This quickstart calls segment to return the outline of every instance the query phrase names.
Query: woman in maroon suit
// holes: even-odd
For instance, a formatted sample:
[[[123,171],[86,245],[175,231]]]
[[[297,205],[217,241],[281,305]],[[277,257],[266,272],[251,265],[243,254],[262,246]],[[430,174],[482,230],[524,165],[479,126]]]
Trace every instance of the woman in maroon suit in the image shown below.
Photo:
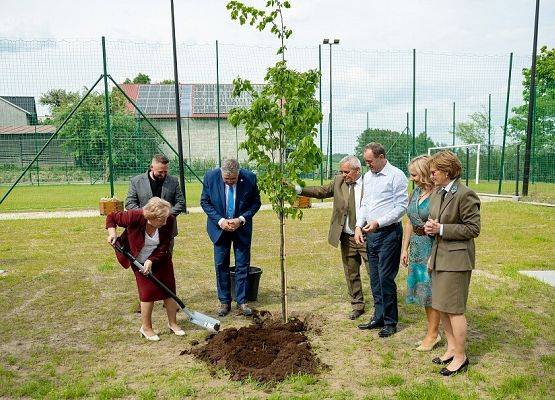
[[[108,231],[108,243],[115,244],[116,240],[144,265],[144,273],[134,269],[141,305],[141,311],[142,325],[139,332],[148,340],[155,341],[161,340],[152,327],[152,312],[155,301],[163,299],[168,319],[168,328],[180,337],[186,333],[177,325],[176,316],[179,305],[154,283],[145,276],[149,271],[175,293],[175,281],[173,269],[172,256],[169,248],[172,237],[174,217],[171,213],[171,203],[154,196],[142,209],[110,213],[106,220],[106,227]],[[128,268],[131,264],[129,260],[122,255],[116,252],[118,260],[124,268]],[[116,231],[116,226],[125,227],[124,231],[118,240]]]

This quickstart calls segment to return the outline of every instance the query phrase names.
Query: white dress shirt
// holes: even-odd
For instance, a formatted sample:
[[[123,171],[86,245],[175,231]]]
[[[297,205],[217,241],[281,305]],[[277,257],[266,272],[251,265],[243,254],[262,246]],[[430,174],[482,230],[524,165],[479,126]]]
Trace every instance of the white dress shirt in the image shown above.
[[[361,175],[354,184],[355,196],[355,219],[360,215],[362,191],[363,185],[363,178]],[[354,235],[354,232],[350,229],[349,224],[349,216],[347,213],[347,216],[344,227],[344,232],[350,235]],[[350,190],[352,190],[351,185],[348,185]]]
[[[233,187],[233,199],[234,205],[236,202],[237,188],[237,184],[232,185],[232,186],[225,184],[225,188],[224,195],[227,202],[228,194],[230,187]],[[222,227],[222,223],[227,219],[225,218],[221,218],[218,222],[218,226]],[[242,224],[245,224],[246,222],[245,218],[242,215],[238,217],[240,219]]]
[[[401,170],[387,162],[380,172],[376,173],[369,171],[364,175],[364,191],[360,213],[357,213],[357,221],[356,226],[361,227],[370,222],[376,220],[381,228],[399,222],[406,211],[408,204],[407,179],[405,175]]]
[[[159,232],[157,228],[151,237],[145,230],[145,241],[143,247],[136,258],[142,265],[146,261],[158,246],[160,242],[159,237]]]

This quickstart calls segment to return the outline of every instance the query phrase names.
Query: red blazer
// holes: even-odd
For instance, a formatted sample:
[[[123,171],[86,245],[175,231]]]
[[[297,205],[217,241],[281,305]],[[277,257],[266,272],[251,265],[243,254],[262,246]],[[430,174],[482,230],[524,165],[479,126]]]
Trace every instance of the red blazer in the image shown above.
[[[136,257],[144,246],[145,233],[147,221],[143,214],[142,209],[109,213],[106,219],[106,228],[117,227],[117,226],[126,228],[118,239],[119,243],[125,248],[129,250],[132,255]],[[153,262],[153,266],[159,265],[171,264],[170,242],[173,237],[174,216],[170,214],[165,225],[159,229],[159,237],[160,243],[158,246],[148,258]],[[126,269],[132,264],[125,256],[116,251],[116,256],[120,264]]]

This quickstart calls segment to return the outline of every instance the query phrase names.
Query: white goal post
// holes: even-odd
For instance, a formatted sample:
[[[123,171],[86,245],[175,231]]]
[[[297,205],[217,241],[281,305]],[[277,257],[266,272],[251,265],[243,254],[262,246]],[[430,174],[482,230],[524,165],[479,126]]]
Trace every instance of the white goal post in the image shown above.
[[[476,166],[475,183],[478,184],[479,182],[480,162],[480,158],[481,144],[475,143],[473,144],[466,144],[450,146],[446,146],[432,147],[428,148],[428,155],[431,155],[431,151],[434,150],[443,150],[448,149],[463,148],[467,148],[476,147],[477,149],[477,159]]]

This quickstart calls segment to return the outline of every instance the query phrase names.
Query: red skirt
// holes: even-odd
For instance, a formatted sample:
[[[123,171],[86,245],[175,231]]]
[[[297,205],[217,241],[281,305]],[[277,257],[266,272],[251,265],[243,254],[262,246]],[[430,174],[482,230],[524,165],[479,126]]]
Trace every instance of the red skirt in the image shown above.
[[[147,277],[137,270],[135,268],[134,270],[140,301],[145,302],[151,302],[170,298],[170,296]],[[152,274],[174,293],[176,293],[176,287],[172,261],[171,258],[168,262],[159,264],[153,263]]]

